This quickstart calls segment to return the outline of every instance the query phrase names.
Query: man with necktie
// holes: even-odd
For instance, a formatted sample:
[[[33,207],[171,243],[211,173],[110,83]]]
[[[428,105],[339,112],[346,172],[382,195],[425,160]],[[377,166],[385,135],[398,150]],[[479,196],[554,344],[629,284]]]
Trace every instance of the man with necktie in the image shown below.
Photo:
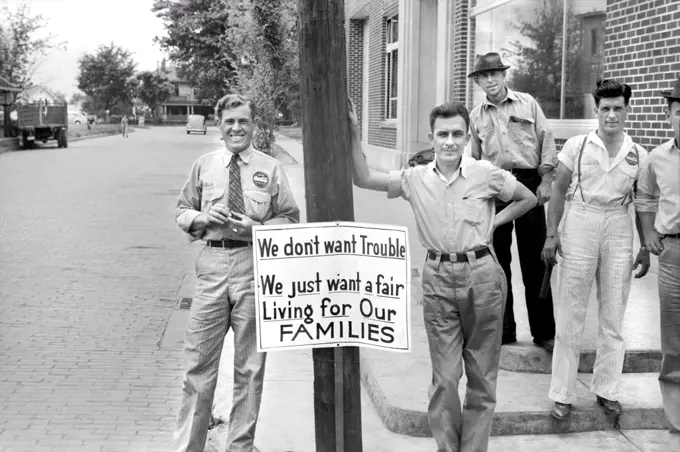
[[[266,353],[257,353],[252,242],[253,225],[298,223],[299,211],[284,172],[277,160],[253,148],[251,144],[255,127],[255,107],[249,99],[232,93],[219,100],[215,109],[225,148],[202,156],[196,160],[179,196],[176,212],[176,223],[187,234],[190,241],[202,239],[205,243],[196,260],[197,284],[185,336],[184,349],[185,368],[183,378],[183,391],[172,448],[172,452],[203,452],[209,426],[221,352],[229,327],[234,331],[234,388],[226,452],[251,452],[260,408]]]

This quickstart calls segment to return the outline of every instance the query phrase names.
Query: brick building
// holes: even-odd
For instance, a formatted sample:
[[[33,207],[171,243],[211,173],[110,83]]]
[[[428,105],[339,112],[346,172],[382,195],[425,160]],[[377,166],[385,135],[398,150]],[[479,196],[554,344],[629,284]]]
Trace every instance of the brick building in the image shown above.
[[[629,133],[635,141],[649,149],[670,138],[671,132],[663,113],[663,100],[657,92],[670,88],[680,73],[680,0],[346,0],[348,81],[349,94],[357,106],[363,141],[370,166],[386,170],[400,167],[416,152],[428,148],[428,113],[434,105],[450,100],[465,102],[470,109],[483,99],[483,92],[466,76],[478,55],[497,50],[510,67],[507,77],[510,88],[530,93],[537,98],[550,122],[559,145],[570,137],[596,128],[591,92],[598,78],[615,78],[630,84],[633,89],[632,110],[628,117]]]

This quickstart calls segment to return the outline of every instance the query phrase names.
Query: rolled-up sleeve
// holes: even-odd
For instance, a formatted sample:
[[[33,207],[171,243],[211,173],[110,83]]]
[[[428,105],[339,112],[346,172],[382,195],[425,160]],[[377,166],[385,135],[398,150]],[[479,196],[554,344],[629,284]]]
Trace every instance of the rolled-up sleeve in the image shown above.
[[[541,108],[534,98],[535,120],[536,118],[535,128],[538,141],[541,147],[541,159],[538,170],[541,176],[554,170],[558,162],[555,142],[552,130]]]
[[[294,224],[300,222],[300,212],[296,202],[286,175],[279,165],[274,168],[273,177],[275,182],[274,186],[277,187],[277,192],[272,195],[272,217],[264,221],[263,224]]]
[[[411,166],[410,168],[399,170],[389,172],[389,178],[387,194],[389,199],[400,197],[400,196],[407,200],[410,198],[410,192],[409,175],[413,172],[413,168]]]
[[[495,167],[490,170],[489,185],[492,192],[500,201],[508,202],[513,198],[517,185],[517,180],[510,172],[496,167]]]
[[[580,143],[578,138],[570,138],[563,146],[562,150],[557,156],[558,161],[562,163],[566,168],[573,172],[574,171],[576,147],[580,147]],[[585,139],[582,136],[581,140]]]
[[[190,241],[198,240],[203,231],[196,231],[192,234],[190,231],[191,226],[196,217],[200,214],[201,198],[201,188],[199,184],[200,170],[200,166],[197,160],[193,166],[191,172],[184,185],[179,195],[175,212],[175,216],[176,222],[180,229],[188,234]]]
[[[637,189],[634,200],[635,209],[640,212],[657,212],[658,210],[659,199],[660,193],[652,163],[652,154],[645,159],[638,178]]]

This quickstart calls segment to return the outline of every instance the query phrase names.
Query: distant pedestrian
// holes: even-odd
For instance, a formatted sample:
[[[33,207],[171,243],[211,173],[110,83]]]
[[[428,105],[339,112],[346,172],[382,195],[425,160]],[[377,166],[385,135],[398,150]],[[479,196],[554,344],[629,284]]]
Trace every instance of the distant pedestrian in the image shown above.
[[[509,172],[501,169],[486,161],[478,161],[463,155],[468,138],[469,116],[464,104],[448,103],[434,108],[429,117],[429,139],[434,149],[434,162],[387,173],[369,169],[361,147],[360,130],[354,108],[350,106],[351,135],[354,182],[358,187],[387,192],[388,198],[401,197],[410,203],[415,216],[419,237],[426,250],[426,259],[422,273],[424,322],[428,339],[433,376],[428,412],[429,424],[439,451],[487,451],[496,401],[496,389],[502,338],[503,309],[507,295],[506,277],[495,255],[491,241],[494,229],[514,220],[535,206],[537,198]],[[467,379],[465,402],[461,403],[458,388],[464,368]],[[510,204],[497,214],[495,203],[497,197]]]
[[[502,344],[511,344],[517,342],[511,267],[511,249],[514,224],[530,329],[534,344],[552,353],[554,347],[555,325],[552,294],[549,290],[544,300],[540,295],[545,266],[541,258],[542,247],[546,233],[546,225],[544,205],[550,200],[551,186],[557,161],[555,143],[551,129],[538,102],[529,94],[512,90],[506,86],[506,70],[510,67],[502,63],[499,53],[491,52],[478,58],[473,71],[469,75],[486,94],[485,99],[470,112],[470,156],[476,159],[487,161],[511,173],[537,196],[538,204],[524,215],[495,229],[493,237],[493,244],[507,279],[508,287],[508,297],[504,315]],[[508,205],[498,198],[496,209],[500,211]]]
[[[298,223],[299,211],[286,177],[278,160],[252,148],[255,108],[250,99],[231,93],[219,100],[215,110],[225,148],[202,156],[197,159],[179,196],[176,212],[176,222],[192,242],[201,239],[206,243],[197,257],[196,268],[198,281],[185,336],[183,390],[172,452],[204,452],[211,415],[220,359],[226,333],[232,327],[234,334],[234,386],[226,451],[252,452],[262,392],[266,353],[257,353],[252,240],[253,225]]]
[[[127,115],[123,115],[122,119],[121,120],[121,127],[122,135],[124,138],[128,138],[128,120]]]
[[[638,196],[635,203],[642,225],[647,249],[658,257],[658,290],[660,302],[660,310],[662,363],[659,379],[665,411],[671,430],[667,451],[680,451],[680,78],[678,78],[672,91],[661,92],[667,100],[666,115],[673,129],[674,137],[651,152],[647,160],[647,165],[643,166],[638,186]]]
[[[596,282],[599,319],[597,350],[591,390],[607,414],[619,415],[623,411],[618,399],[626,345],[622,336],[623,320],[630,290],[633,269],[641,264],[642,268],[636,277],[642,277],[649,270],[649,253],[643,246],[633,263],[633,228],[629,208],[634,196],[634,186],[648,151],[635,143],[624,131],[632,90],[628,85],[612,80],[599,81],[593,94],[598,125],[598,130],[568,139],[558,156],[559,164],[548,211],[548,232],[543,251],[543,257],[547,265],[558,264],[555,297],[557,332],[552,364],[552,377],[549,396],[554,402],[552,416],[561,420],[570,416],[572,403],[575,399],[581,340],[591,288]],[[636,222],[641,243],[645,243],[640,224]],[[565,212],[566,200],[571,202]]]

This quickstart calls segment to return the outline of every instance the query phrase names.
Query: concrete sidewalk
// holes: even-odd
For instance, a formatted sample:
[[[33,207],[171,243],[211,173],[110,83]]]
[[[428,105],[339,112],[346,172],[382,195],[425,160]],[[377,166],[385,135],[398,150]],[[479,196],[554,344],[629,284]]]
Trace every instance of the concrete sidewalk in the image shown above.
[[[628,374],[625,383],[628,396],[623,402],[627,413],[617,425],[596,410],[587,391],[588,374],[582,374],[580,380],[580,400],[574,422],[559,426],[550,420],[546,383],[550,377],[544,372],[551,358],[542,350],[530,345],[525,307],[516,302],[520,344],[504,352],[505,366],[528,366],[527,373],[504,371],[499,384],[499,409],[490,446],[492,452],[579,450],[583,451],[665,452],[666,432],[660,429],[664,422],[656,376],[653,372]],[[354,189],[355,219],[360,222],[406,225],[409,229],[414,278],[413,349],[409,355],[362,349],[362,415],[364,451],[430,451],[436,448],[427,426],[426,412],[430,366],[419,304],[419,271],[424,261],[424,253],[418,241],[413,216],[407,203],[402,201],[387,202],[385,194]],[[261,413],[255,442],[259,452],[314,452],[313,363],[311,350],[291,352],[269,353]],[[654,354],[658,348],[658,307],[655,303],[656,274],[651,274],[644,280],[635,280],[625,330],[631,347],[638,351],[651,351],[652,355],[642,367],[659,366]],[[298,163],[284,166],[301,210],[301,220],[306,221],[302,144],[279,135],[277,141]],[[231,398],[233,338],[230,332],[222,358],[214,413],[223,421],[227,421]],[[588,371],[588,350],[594,348],[596,327],[595,307],[591,306],[584,342],[583,371]],[[226,423],[211,431],[209,451],[222,451],[226,436]],[[521,299],[522,284],[517,259],[514,283],[517,299]],[[536,435],[531,433],[557,433]],[[629,364],[633,372],[635,364]]]

